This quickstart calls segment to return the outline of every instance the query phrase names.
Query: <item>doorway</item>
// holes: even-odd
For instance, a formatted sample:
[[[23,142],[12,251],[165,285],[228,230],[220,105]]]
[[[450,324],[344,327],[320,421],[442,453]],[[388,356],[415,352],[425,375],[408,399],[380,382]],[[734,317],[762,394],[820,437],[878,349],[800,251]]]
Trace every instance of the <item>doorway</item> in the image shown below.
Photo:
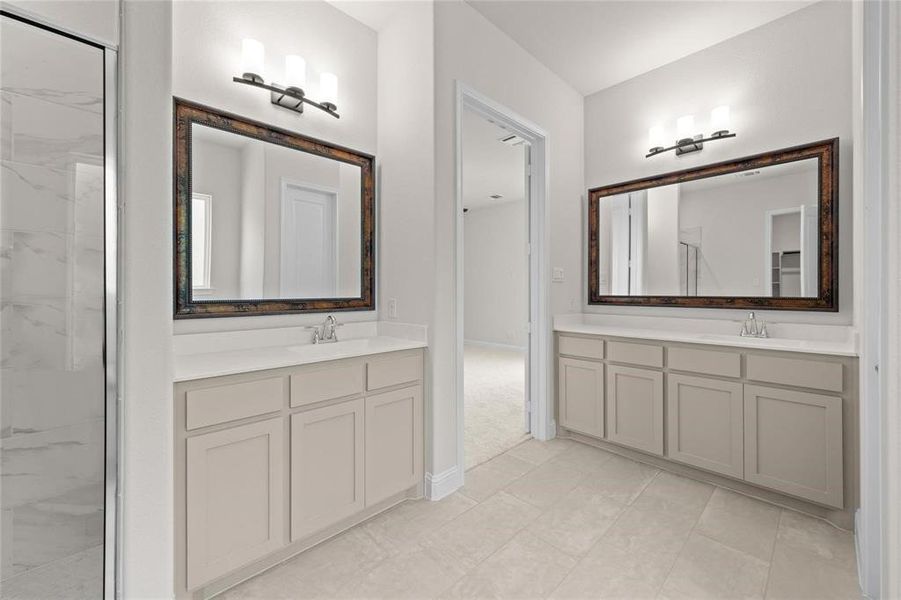
[[[457,440],[459,473],[492,458],[531,436],[545,441],[554,435],[548,400],[549,373],[547,348],[551,334],[548,313],[545,211],[546,185],[546,135],[543,130],[502,105],[457,82],[456,157],[456,314]]]

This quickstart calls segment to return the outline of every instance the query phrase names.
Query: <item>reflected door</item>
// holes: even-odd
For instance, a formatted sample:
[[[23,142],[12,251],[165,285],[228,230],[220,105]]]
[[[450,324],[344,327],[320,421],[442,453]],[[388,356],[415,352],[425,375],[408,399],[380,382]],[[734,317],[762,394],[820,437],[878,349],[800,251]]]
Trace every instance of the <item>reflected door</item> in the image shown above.
[[[105,358],[104,129],[105,49],[18,20],[4,13],[0,20],[0,157],[2,161],[2,195],[0,199],[0,381],[0,423],[2,462],[0,597],[5,598],[102,598],[104,577],[105,419],[106,391]]]
[[[286,183],[282,186],[281,275],[281,297],[292,298],[330,298],[336,296],[336,234],[337,192],[305,185]]]

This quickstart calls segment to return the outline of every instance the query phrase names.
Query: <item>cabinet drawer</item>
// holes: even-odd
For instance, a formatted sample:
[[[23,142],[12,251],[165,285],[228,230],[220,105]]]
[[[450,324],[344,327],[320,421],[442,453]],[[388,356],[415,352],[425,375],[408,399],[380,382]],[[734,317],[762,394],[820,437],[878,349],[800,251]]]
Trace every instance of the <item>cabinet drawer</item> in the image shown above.
[[[654,345],[610,341],[607,345],[607,356],[610,361],[653,367],[663,367],[663,347]]]
[[[668,349],[667,366],[671,369],[720,376],[737,378],[741,376],[741,355],[737,353],[678,347]]]
[[[285,387],[286,381],[284,377],[275,377],[260,380],[229,384],[206,388],[186,391],[186,429],[191,430],[277,411],[282,408],[285,396]]]
[[[588,338],[565,336],[560,335],[558,339],[558,344],[559,354],[602,360],[604,357],[604,340],[597,338]]]
[[[843,369],[841,363],[804,359],[798,359],[749,354],[747,358],[747,378],[751,380],[839,392],[843,392]]]
[[[422,355],[420,351],[410,354],[394,355],[382,358],[370,359],[367,364],[367,390],[371,390],[422,380]]]
[[[291,407],[301,406],[317,402],[360,394],[363,392],[363,361],[353,361],[313,366],[291,375]]]

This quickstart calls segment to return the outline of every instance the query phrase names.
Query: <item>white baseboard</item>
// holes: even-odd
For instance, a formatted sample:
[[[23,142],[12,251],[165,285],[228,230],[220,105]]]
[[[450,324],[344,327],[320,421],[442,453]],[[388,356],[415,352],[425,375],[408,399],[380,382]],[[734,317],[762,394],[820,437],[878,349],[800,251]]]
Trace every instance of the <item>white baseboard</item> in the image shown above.
[[[465,339],[463,344],[492,348],[502,349],[525,353],[529,348],[514,345],[491,342],[476,340]]]
[[[434,501],[440,500],[452,494],[462,486],[462,472],[456,465],[438,474],[427,473],[425,477],[425,494],[428,499]]]

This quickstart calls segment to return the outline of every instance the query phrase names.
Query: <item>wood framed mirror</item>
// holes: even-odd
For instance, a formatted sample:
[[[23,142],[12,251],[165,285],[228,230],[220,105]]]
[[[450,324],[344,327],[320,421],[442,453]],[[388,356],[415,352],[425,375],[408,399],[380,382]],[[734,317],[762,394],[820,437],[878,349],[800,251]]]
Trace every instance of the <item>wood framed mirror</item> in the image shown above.
[[[374,310],[374,156],[176,98],[174,102],[174,313],[175,319],[364,310]]]
[[[589,304],[820,311],[838,311],[838,137],[687,170],[590,189],[588,212]]]

